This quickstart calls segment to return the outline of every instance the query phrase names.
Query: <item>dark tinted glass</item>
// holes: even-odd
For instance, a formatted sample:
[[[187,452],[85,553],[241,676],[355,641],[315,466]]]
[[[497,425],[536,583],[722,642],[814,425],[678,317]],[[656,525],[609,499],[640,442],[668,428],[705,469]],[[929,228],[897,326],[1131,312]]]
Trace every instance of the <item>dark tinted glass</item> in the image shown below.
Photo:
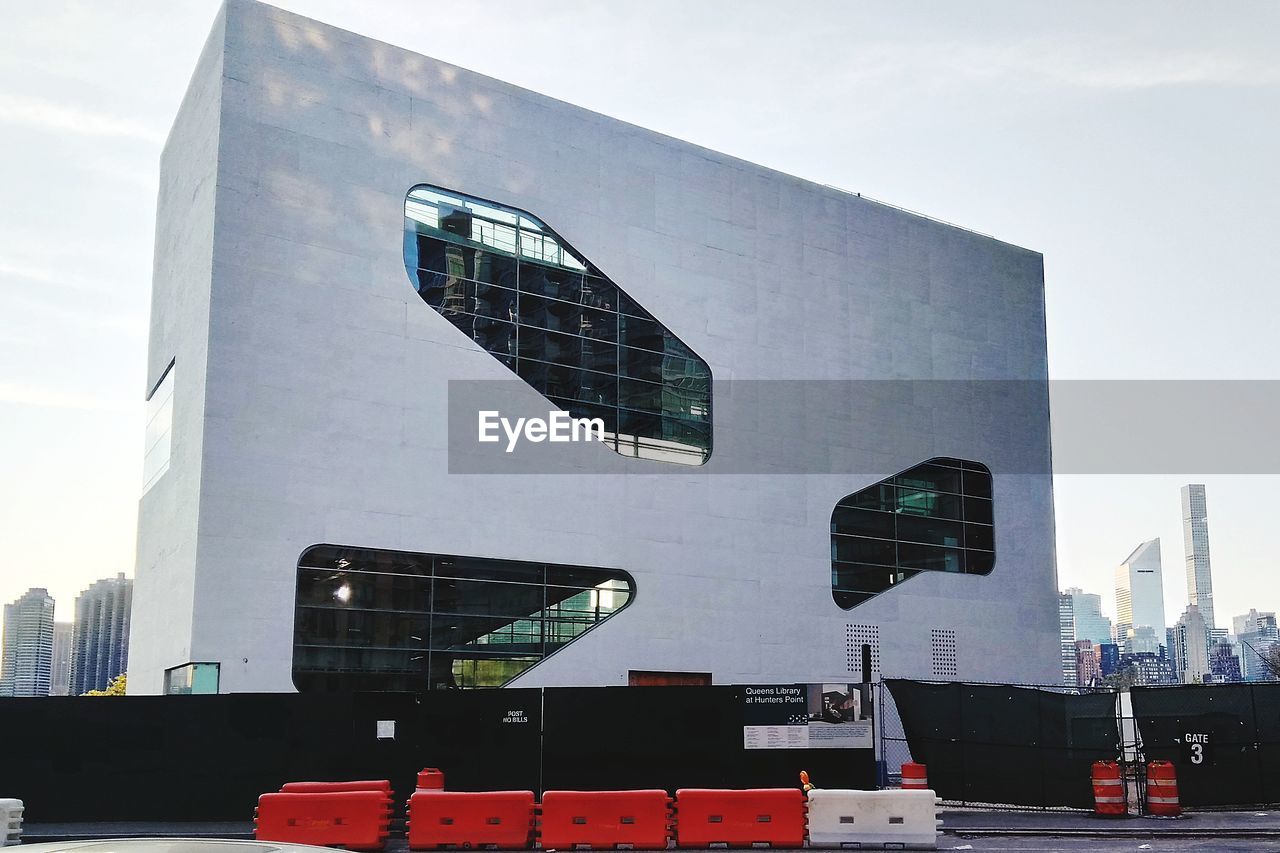
[[[991,473],[980,463],[950,458],[935,458],[843,498],[833,510],[831,521],[833,599],[844,609],[853,607],[922,571],[987,574],[993,569],[995,557]]]
[[[316,545],[299,558],[294,637],[294,681],[300,691],[375,690],[411,691],[501,685],[627,605],[634,591],[629,574],[609,569]]]
[[[711,375],[708,366],[692,350],[536,219],[520,211],[442,189],[420,186],[411,191],[405,201],[405,265],[420,297],[466,335],[550,399],[582,402],[615,410],[605,415],[608,442],[619,454],[699,465],[711,455]],[[546,369],[545,364],[604,374],[613,381],[587,380]]]

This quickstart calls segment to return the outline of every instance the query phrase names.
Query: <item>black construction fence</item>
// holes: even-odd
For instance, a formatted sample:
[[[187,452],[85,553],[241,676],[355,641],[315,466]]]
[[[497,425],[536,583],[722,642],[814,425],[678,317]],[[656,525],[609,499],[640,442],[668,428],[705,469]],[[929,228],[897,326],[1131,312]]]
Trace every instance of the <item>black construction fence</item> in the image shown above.
[[[294,780],[389,779],[401,801],[413,790],[416,772],[427,766],[442,768],[449,790],[586,790],[700,787],[799,787],[798,771],[807,770],[826,787],[874,788],[877,772],[872,749],[745,749],[743,686],[512,689],[395,694],[238,694],[205,696],[0,698],[0,796],[23,799],[28,822],[250,820],[258,796]]]
[[[930,786],[946,801],[968,804],[1005,805],[1040,808],[1092,808],[1091,764],[1099,760],[1117,760],[1132,765],[1154,760],[1171,760],[1176,768],[1181,804],[1192,808],[1280,804],[1280,683],[1134,687],[1125,703],[1114,690],[927,682],[891,679],[885,681],[901,725],[901,736],[882,729],[880,750],[890,768],[906,756],[926,765]]]
[[[929,784],[945,801],[1042,807],[1067,806],[1093,808],[1090,774],[1093,761],[1117,758],[1119,748],[1115,692],[1072,695],[1054,690],[1011,686],[924,682],[892,679],[885,682],[897,708],[911,756],[927,766]]]
[[[1280,682],[1218,685],[1134,688],[1132,694],[1133,709],[1146,758],[1173,761],[1177,770],[1179,792],[1183,805],[1207,807],[1280,803]]]

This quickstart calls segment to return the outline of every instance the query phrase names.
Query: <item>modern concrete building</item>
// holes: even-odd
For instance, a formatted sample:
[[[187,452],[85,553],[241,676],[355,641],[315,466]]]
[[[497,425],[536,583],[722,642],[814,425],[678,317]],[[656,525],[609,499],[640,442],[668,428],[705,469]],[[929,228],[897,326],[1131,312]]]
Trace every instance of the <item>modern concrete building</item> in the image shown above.
[[[1204,683],[1211,673],[1210,664],[1210,640],[1207,627],[1197,605],[1190,604],[1174,626],[1173,646],[1171,653],[1174,668],[1180,681],[1185,684]]]
[[[82,592],[76,601],[76,616],[71,669],[70,690],[73,695],[80,695],[92,690],[104,690],[115,677],[127,671],[133,586],[133,581],[120,572],[116,577],[97,581]]]
[[[12,603],[5,605],[3,617],[3,643],[0,649],[0,696],[25,697],[49,695],[53,653],[54,615],[55,601],[44,588],[33,588]]]
[[[1140,627],[1149,627],[1155,632],[1157,645],[1166,632],[1159,538],[1141,543],[1115,570],[1116,610],[1116,639],[1124,647],[1129,640],[1131,630]],[[1126,652],[1146,651],[1146,649],[1132,649],[1125,647]]]
[[[1111,642],[1113,630],[1111,620],[1101,612],[1101,595],[1086,593],[1079,587],[1070,587],[1064,593],[1071,596],[1075,640],[1088,640],[1096,645]]]
[[[56,696],[69,695],[70,687],[72,653],[74,641],[74,624],[70,622],[55,622],[54,627],[50,688],[49,695]]]
[[[1212,632],[1215,628],[1212,576],[1211,572],[1205,488],[1203,484],[1189,484],[1182,487],[1181,492],[1187,589],[1189,602],[1197,607],[1208,629]]]
[[[601,685],[704,679],[715,683],[844,682],[859,675],[862,646],[871,647],[874,674],[1057,684],[1059,675],[1042,258],[1038,253],[623,123],[489,78],[247,0],[230,0],[218,16],[162,155],[147,387],[150,409],[129,667],[129,693]],[[485,428],[487,413],[540,421],[515,448]],[[560,410],[593,423],[581,442],[544,442]]]

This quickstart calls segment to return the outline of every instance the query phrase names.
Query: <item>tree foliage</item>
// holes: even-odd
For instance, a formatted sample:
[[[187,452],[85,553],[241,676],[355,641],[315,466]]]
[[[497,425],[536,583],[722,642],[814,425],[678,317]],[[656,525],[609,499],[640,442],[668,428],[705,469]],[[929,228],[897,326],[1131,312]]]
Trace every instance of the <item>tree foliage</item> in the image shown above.
[[[1115,671],[1101,680],[1101,686],[1124,691],[1138,683],[1140,674],[1137,664],[1130,664]]]
[[[127,683],[127,674],[120,674],[113,679],[106,689],[102,690],[91,690],[82,695],[89,696],[122,696],[126,695]]]

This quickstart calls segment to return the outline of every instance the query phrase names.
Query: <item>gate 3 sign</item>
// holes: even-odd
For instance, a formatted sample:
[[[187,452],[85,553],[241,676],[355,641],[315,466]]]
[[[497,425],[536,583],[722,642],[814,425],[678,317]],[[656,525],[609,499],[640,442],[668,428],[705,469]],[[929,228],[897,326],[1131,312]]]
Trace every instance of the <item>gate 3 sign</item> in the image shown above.
[[[1184,732],[1174,739],[1181,745],[1182,760],[1184,765],[1196,766],[1212,763],[1210,748],[1211,741],[1209,732]]]

